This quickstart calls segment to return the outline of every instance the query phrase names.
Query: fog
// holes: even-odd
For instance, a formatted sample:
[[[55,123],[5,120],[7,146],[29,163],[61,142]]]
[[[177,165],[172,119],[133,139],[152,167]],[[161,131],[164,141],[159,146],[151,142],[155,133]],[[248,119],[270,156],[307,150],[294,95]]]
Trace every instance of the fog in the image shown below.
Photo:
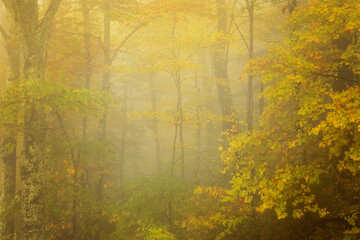
[[[0,239],[70,239],[74,240],[107,239],[207,239],[359,239],[358,171],[359,149],[359,42],[360,20],[357,12],[360,6],[356,0],[341,1],[211,0],[2,0],[0,4],[0,142]]]

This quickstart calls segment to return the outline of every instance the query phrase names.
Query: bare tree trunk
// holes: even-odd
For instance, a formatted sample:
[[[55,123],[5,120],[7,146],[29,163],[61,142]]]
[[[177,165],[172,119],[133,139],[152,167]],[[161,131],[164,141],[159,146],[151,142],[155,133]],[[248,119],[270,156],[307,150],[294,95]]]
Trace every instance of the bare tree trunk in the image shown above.
[[[110,5],[109,0],[104,0],[104,70],[103,75],[102,90],[106,92],[109,92],[110,86],[110,72],[109,68],[111,67],[110,46],[110,16],[109,18]],[[107,112],[106,110],[100,122],[100,140],[101,140],[105,139],[106,133],[106,128]]]
[[[249,14],[249,60],[250,62],[253,58],[254,52],[254,5],[254,0],[245,0],[247,9]],[[252,131],[253,127],[253,79],[252,72],[250,72],[248,77],[247,96],[247,119],[248,131]]]
[[[173,150],[172,154],[171,169],[170,176],[172,176],[172,178],[175,174],[176,155],[176,145],[178,133],[178,117],[176,114],[175,119],[175,124],[174,122],[175,129],[173,142],[172,146]]]
[[[179,76],[178,95],[178,103],[179,129],[180,150],[180,158],[181,176],[182,180],[185,181],[185,157],[184,148],[183,129],[183,117],[182,98],[182,92],[181,88],[182,86],[181,82],[180,73],[177,75]]]
[[[110,71],[109,69],[111,65],[110,48],[110,4],[109,0],[104,0],[104,70],[103,75],[102,90],[109,93],[110,85]],[[98,226],[96,233],[96,239],[101,239],[102,231],[104,223],[102,214],[103,210],[104,180],[105,176],[104,173],[105,163],[105,159],[101,159],[100,173],[99,179],[97,183],[97,187],[96,191],[97,195],[97,199],[99,207],[97,224]],[[108,107],[106,107],[104,114],[100,121],[100,135],[99,140],[104,141],[106,136],[107,116]]]
[[[110,8],[110,4],[108,0],[104,0],[104,67],[105,67],[103,75],[103,82],[102,87],[104,91],[109,92],[110,84],[110,72],[109,67],[111,66],[110,53],[110,19],[109,14]],[[102,138],[105,138],[106,132],[106,119],[107,115],[104,115],[102,126],[102,130],[101,135],[102,133]]]
[[[183,128],[183,119],[182,98],[182,92],[181,90],[182,86],[181,82],[180,69],[178,69],[178,73],[177,71],[173,76],[177,91],[177,107],[175,119],[175,133],[173,143],[173,154],[172,161],[171,176],[174,176],[174,171],[176,163],[175,156],[176,158],[176,150],[177,146],[176,145],[177,137],[179,134],[180,150],[180,167],[181,173],[180,173],[182,180],[185,180],[185,156],[184,149]]]
[[[122,130],[121,137],[120,159],[120,169],[119,180],[122,181],[124,180],[124,170],[125,160],[126,142],[127,130],[128,126],[127,121],[128,101],[128,85],[127,80],[124,80],[123,85],[122,109],[121,114],[121,126]]]
[[[195,168],[195,184],[198,185],[199,185],[200,168],[201,154],[201,125],[200,112],[201,110],[199,106],[196,106],[196,111],[195,115],[196,121],[196,156],[194,170]],[[195,72],[195,78],[194,82],[197,95],[198,96],[200,96],[200,89],[198,83],[198,79],[197,72]]]
[[[162,168],[162,166],[160,152],[160,134],[158,124],[158,119],[156,116],[153,121],[153,127],[154,135],[155,147],[156,167],[158,175],[160,172],[161,174]],[[154,113],[157,113],[157,104],[156,91],[154,87],[153,75],[152,72],[149,76],[149,84],[151,93],[152,109]]]
[[[185,155],[184,150],[183,127],[183,117],[182,94],[182,88],[181,71],[181,67],[177,66],[176,71],[172,73],[172,75],[177,91],[177,107],[175,119],[175,134],[173,144],[173,152],[172,165],[171,176],[175,175],[174,174],[174,170],[176,162],[175,161],[176,153],[175,155],[176,149],[176,145],[177,135],[179,135],[180,149],[180,161],[181,177],[184,182],[185,178]],[[172,38],[175,39],[176,35],[176,25],[177,17],[175,14],[173,20],[173,25]],[[177,51],[173,50],[173,55],[174,59],[178,59],[179,57],[179,48]]]
[[[92,72],[91,68],[91,64],[92,58],[91,60],[90,39],[90,33],[89,18],[90,10],[88,4],[88,0],[82,0],[81,2],[82,6],[83,20],[83,25],[84,23],[83,30],[84,56],[85,63],[84,72],[84,86],[85,90],[90,88]],[[83,132],[82,131],[83,142],[85,143],[87,136],[87,117],[83,118],[82,128]]]
[[[211,122],[210,122],[206,124],[206,152],[211,152],[218,144],[218,134],[215,126],[216,125]],[[213,90],[213,82],[208,82],[204,81],[202,85],[203,85],[204,93],[206,96],[210,96],[214,95]],[[204,60],[204,65],[210,66],[209,75],[210,75],[210,79],[214,79],[214,63],[211,59],[209,63],[206,62],[206,57],[205,55],[203,62]],[[210,102],[208,98],[206,98],[206,109],[211,112],[212,110],[212,105],[211,100]],[[211,55],[212,53],[210,50],[209,54]]]

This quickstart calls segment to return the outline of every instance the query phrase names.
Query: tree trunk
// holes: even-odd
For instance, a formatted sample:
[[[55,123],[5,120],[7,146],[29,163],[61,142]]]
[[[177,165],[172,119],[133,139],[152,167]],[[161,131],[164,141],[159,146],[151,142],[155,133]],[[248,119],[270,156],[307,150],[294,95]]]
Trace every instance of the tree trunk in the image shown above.
[[[250,70],[248,78],[247,95],[247,119],[248,131],[252,131],[253,127],[253,78],[252,73]],[[249,14],[249,60],[250,62],[253,58],[254,52],[254,33],[253,35],[254,27],[254,1],[252,0],[245,0],[247,9]]]
[[[225,0],[216,0],[217,6],[217,33],[219,36],[217,41],[213,48],[214,73],[217,87],[218,91],[218,95],[223,121],[223,131],[227,131],[231,129],[236,124],[236,120],[237,116],[233,108],[233,104],[232,100],[231,89],[229,83],[227,66],[228,62],[226,51],[227,47],[227,41],[225,37],[228,33],[227,32],[227,11],[226,4]]]
[[[297,6],[297,0],[288,0],[288,9],[290,16],[296,8]]]
[[[158,124],[158,119],[156,116],[153,121],[153,130],[155,145],[155,149],[156,165],[157,173],[160,174],[162,170],[162,166],[160,152],[160,136]],[[149,85],[151,93],[151,95],[152,109],[155,114],[157,114],[157,104],[156,91],[154,87],[153,75],[152,72],[149,76]]]
[[[264,98],[262,95],[264,91],[264,82],[263,84],[262,80],[260,80],[260,96],[261,94],[259,101],[259,115],[261,116],[264,110],[265,103]]]
[[[110,72],[109,68],[111,67],[110,46],[110,17],[109,19],[110,4],[108,0],[104,0],[104,68],[102,86],[102,90],[106,92],[109,92],[110,84]],[[106,135],[107,110],[106,110],[101,120],[100,121],[100,140],[104,140]]]
[[[178,103],[179,127],[179,131],[180,149],[180,158],[181,176],[182,180],[185,181],[185,157],[184,148],[183,129],[183,117],[182,98],[181,84],[180,82],[178,89]],[[179,82],[181,81],[180,76],[180,72],[179,75]]]
[[[354,83],[353,78],[354,80],[354,74],[350,68],[349,65],[344,64],[340,64],[338,71],[338,77],[333,79],[332,86],[333,90],[337,92],[340,92],[346,89]],[[335,45],[340,51],[344,52],[352,42],[352,39],[350,35],[348,36],[347,37],[345,33],[342,37],[341,35],[340,38],[333,41]]]
[[[200,168],[201,154],[201,125],[200,112],[201,110],[199,106],[196,106],[196,114],[195,112],[196,124],[197,128],[196,129],[196,156],[194,169],[195,171],[195,184],[198,185],[199,185]],[[194,82],[197,95],[198,96],[200,96],[200,89],[198,83],[197,71],[196,73],[195,71],[195,78]]]
[[[181,89],[182,87],[180,73],[180,69],[178,69],[178,73],[177,71],[173,76],[175,83],[177,91],[177,107],[175,119],[175,133],[173,143],[173,154],[172,161],[171,176],[174,176],[174,171],[176,163],[175,156],[176,158],[176,148],[177,136],[179,136],[180,148],[180,163],[181,177],[184,182],[185,178],[185,158],[184,160],[185,155],[184,150],[183,129],[183,119],[182,98],[182,93]]]
[[[104,70],[103,75],[102,90],[105,92],[109,92],[110,84],[110,71],[109,69],[111,65],[110,48],[110,5],[109,0],[104,0]],[[96,239],[101,239],[102,231],[104,223],[102,214],[103,210],[104,181],[105,175],[104,176],[105,161],[104,156],[100,164],[100,173],[99,179],[97,183],[97,190],[96,188],[97,200],[99,205],[99,209],[97,219],[98,217],[97,223],[98,227],[96,233]],[[105,111],[100,121],[100,136],[99,140],[104,141],[106,136],[107,116],[108,106],[105,106]]]
[[[44,109],[42,105],[26,101],[24,120],[24,155],[21,166],[22,198],[21,210],[22,216],[22,231],[23,239],[33,240],[38,239],[43,239],[43,199],[43,195],[42,164],[44,160],[44,151],[46,135],[46,130],[47,124]],[[37,32],[37,3],[32,2],[27,4],[29,9],[33,9],[32,13],[27,13],[30,20],[21,24],[21,50],[22,76],[25,81],[44,80],[44,63],[43,59],[44,47],[44,40]]]
[[[90,46],[91,48],[90,41],[90,34],[89,17],[90,11],[87,0],[82,0],[81,3],[82,3],[83,23],[84,24],[83,28],[84,32],[83,32],[84,54],[85,65],[84,70],[84,86],[85,90],[90,88],[92,72],[91,67],[91,53]],[[85,117],[84,116],[82,125],[83,131],[82,135],[83,139],[84,144],[85,143],[87,136],[87,118]]]
[[[175,125],[174,123],[175,129],[173,143],[172,147],[173,149],[172,156],[171,167],[170,176],[173,177],[174,177],[175,173],[176,156],[176,145],[178,133],[178,117],[176,114],[175,119]]]
[[[3,160],[4,174],[4,198],[2,203],[5,208],[4,210],[7,212],[6,219],[3,224],[3,228],[0,234],[0,238],[2,236],[12,236],[14,233],[14,216],[13,201],[15,196],[16,182],[16,140],[13,138],[6,138],[3,143],[3,149],[5,149],[5,154],[2,159]]]
[[[182,91],[181,68],[182,67],[176,66],[176,70],[172,74],[173,79],[177,90],[177,107],[175,119],[175,134],[173,144],[173,156],[172,161],[171,176],[174,176],[174,172],[176,161],[175,163],[176,151],[176,145],[177,135],[179,135],[180,149],[180,163],[181,177],[184,182],[185,178],[185,155],[184,151],[183,128],[183,120]],[[176,35],[176,29],[177,17],[175,13],[173,20],[173,25],[172,38],[175,39]],[[179,49],[173,51],[173,59],[179,59]]]
[[[43,199],[42,201],[43,193],[42,166],[42,162],[45,160],[44,151],[46,135],[46,129],[47,125],[44,108],[39,104],[35,104],[30,101],[26,102],[26,108],[24,118],[24,158],[21,165],[22,197],[22,206],[21,204],[23,223],[23,239],[35,240],[36,239],[43,239]],[[38,41],[35,36],[28,36],[24,39],[22,39],[21,53],[23,66],[22,66],[24,77],[27,80],[43,79],[43,63],[42,59],[43,53],[43,47],[37,44]]]
[[[80,199],[78,198],[79,186],[85,187],[84,181],[81,180],[78,174],[80,165],[80,161],[82,154],[87,155],[79,149],[76,157],[74,153],[72,153],[73,166],[75,171],[73,175],[74,179],[74,190],[72,226],[72,234],[71,239],[75,240],[83,235],[80,222],[81,222],[81,215],[78,210],[80,203]],[[83,86],[86,90],[90,88],[92,72],[91,67],[91,63],[92,59],[91,57],[90,28],[89,19],[90,11],[89,4],[87,0],[80,1],[82,5],[83,25],[83,31],[82,35],[83,39],[84,55],[83,54],[85,64],[84,65],[84,77],[83,75],[84,82]],[[88,119],[85,115],[82,120],[82,143],[86,152],[87,138],[87,129]],[[81,174],[87,174],[86,172]]]
[[[14,220],[14,216],[15,210],[13,205],[13,201],[15,196],[16,188],[16,148],[17,142],[14,135],[9,134],[10,136],[6,137],[3,142],[3,149],[5,153],[2,159],[4,168],[4,200],[3,205],[10,209],[5,209],[8,213],[6,216],[6,220],[4,223],[2,231],[0,232],[0,236],[12,236],[15,231]],[[10,39],[13,39],[17,37],[14,32],[9,29],[16,29],[16,23],[7,21],[7,26],[8,32],[0,26],[0,30],[2,34],[4,41],[5,48],[7,53],[7,85],[9,85],[14,81],[18,80],[20,76],[20,64],[19,47],[18,43],[14,45],[10,45]],[[15,115],[15,119],[17,118]]]
[[[21,209],[22,215],[22,239],[27,240],[43,239],[43,200],[42,202],[43,193],[42,164],[44,160],[44,151],[46,135],[46,120],[44,108],[41,104],[37,104],[33,101],[27,100],[25,105],[24,120],[24,154],[21,163],[21,175],[22,187],[21,191],[22,197]],[[11,14],[15,22],[19,23],[20,33],[20,57],[22,74],[21,78],[25,81],[40,81],[44,79],[44,49],[46,37],[51,29],[51,23],[62,0],[52,0],[43,18],[39,24],[38,19],[38,0],[32,0],[25,1],[20,4],[14,1],[8,0],[2,0],[4,4]]]
[[[124,181],[124,170],[125,160],[126,142],[127,130],[128,126],[127,121],[128,101],[128,85],[127,80],[123,80],[123,91],[122,104],[121,119],[120,117],[122,130],[121,136],[121,140],[120,157],[120,165],[119,169],[120,173],[119,175],[119,179],[121,182]]]

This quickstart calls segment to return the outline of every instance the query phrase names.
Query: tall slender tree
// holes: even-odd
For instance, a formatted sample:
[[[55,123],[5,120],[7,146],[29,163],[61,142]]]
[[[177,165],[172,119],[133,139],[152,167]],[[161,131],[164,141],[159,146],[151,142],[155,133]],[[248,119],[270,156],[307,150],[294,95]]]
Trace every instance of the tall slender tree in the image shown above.
[[[160,152],[160,141],[159,122],[158,117],[157,119],[156,115],[153,121],[153,130],[155,145],[155,149],[156,165],[157,173],[161,173],[162,169],[162,166]],[[154,85],[154,81],[153,79],[154,75],[155,74],[151,73],[149,75],[149,84],[151,97],[152,109],[155,114],[158,110],[157,103],[157,99],[156,90]]]
[[[245,0],[246,6],[249,16],[249,50],[248,48],[249,53],[248,57],[250,62],[253,58],[254,52],[254,4],[255,0]],[[253,127],[253,76],[251,72],[248,74],[247,93],[247,119],[248,131],[252,131]]]

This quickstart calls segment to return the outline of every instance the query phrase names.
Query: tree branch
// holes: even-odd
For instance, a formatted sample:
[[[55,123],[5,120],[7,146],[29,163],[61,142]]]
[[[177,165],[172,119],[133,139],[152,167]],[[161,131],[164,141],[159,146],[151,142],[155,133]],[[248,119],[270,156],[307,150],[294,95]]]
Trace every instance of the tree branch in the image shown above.
[[[233,14],[231,17],[233,20],[234,24],[236,27],[236,28],[245,44],[248,50],[249,52],[250,50],[249,46],[241,31],[238,25],[235,20]]]
[[[327,74],[317,73],[316,72],[311,75],[319,76],[327,78],[333,78],[344,81],[349,82],[355,83],[359,84],[360,82],[356,80],[351,79],[347,79],[339,77],[334,74],[335,75],[329,74]]]
[[[2,1],[6,8],[15,19],[17,15],[16,6],[16,5],[15,1],[11,0],[2,0]]]
[[[0,25],[0,32],[2,35],[5,41],[8,41],[9,40],[9,36],[6,32],[4,28]]]
[[[46,36],[48,33],[51,27],[52,22],[62,1],[63,0],[51,0],[51,1],[47,10],[44,16],[39,25],[40,33],[44,36]],[[4,1],[6,0],[2,0]]]
[[[119,45],[115,50],[115,51],[110,59],[110,63],[112,63],[116,56],[118,52],[121,48],[133,34],[134,34],[142,27],[146,25],[146,23],[142,23],[133,30]]]
[[[186,60],[190,59],[200,48],[200,43],[202,42],[199,42],[196,47],[194,51],[186,58]]]

